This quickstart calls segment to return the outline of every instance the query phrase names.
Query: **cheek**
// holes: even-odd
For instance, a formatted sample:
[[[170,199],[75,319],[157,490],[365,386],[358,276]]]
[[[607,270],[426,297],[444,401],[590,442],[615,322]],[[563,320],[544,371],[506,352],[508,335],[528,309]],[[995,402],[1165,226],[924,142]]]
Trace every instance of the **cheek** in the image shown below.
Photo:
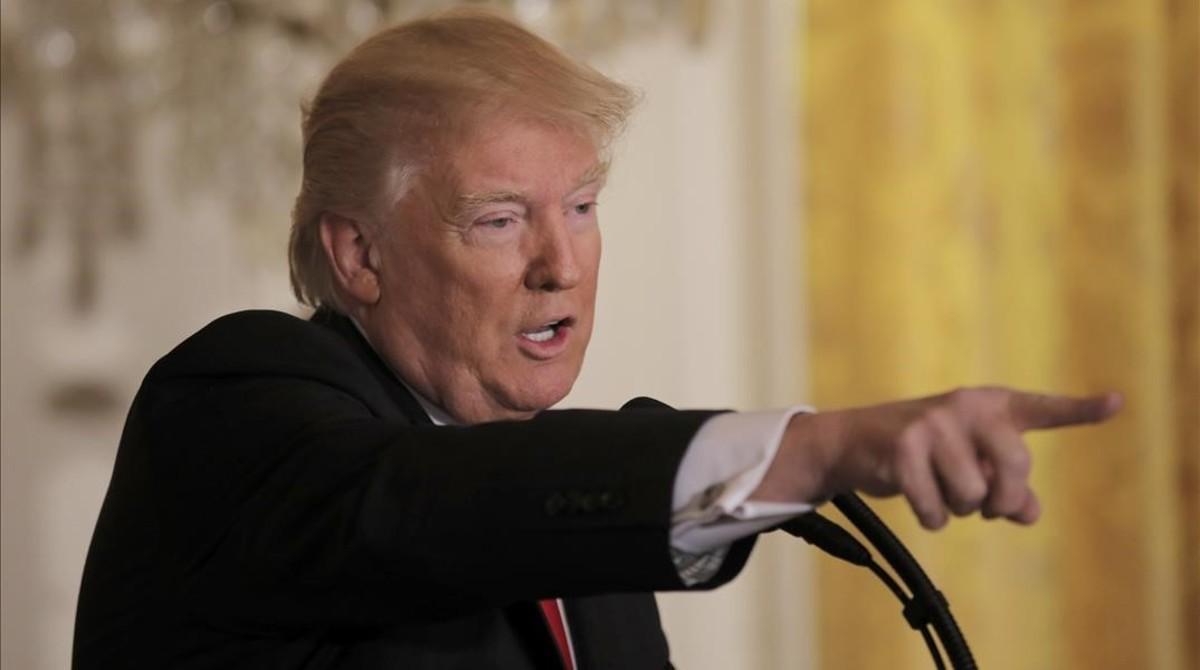
[[[586,296],[585,300],[589,309],[593,308],[595,303],[598,284],[598,276],[602,254],[602,247],[601,238],[597,230],[594,239],[590,240],[585,252],[588,260],[586,287]]]
[[[492,265],[478,267],[468,276],[459,275],[460,279],[447,294],[446,311],[451,314],[459,332],[452,334],[455,338],[464,342],[465,346],[479,348],[489,343],[494,344],[499,340],[507,340],[518,326],[525,309],[523,286],[520,273]]]

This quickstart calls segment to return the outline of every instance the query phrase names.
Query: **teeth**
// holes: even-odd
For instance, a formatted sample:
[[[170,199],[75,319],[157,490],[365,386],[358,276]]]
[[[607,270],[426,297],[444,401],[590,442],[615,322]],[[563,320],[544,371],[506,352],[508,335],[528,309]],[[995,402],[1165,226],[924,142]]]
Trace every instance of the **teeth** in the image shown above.
[[[539,330],[521,334],[525,338],[535,342],[544,342],[550,340],[554,335],[554,329],[550,325]]]

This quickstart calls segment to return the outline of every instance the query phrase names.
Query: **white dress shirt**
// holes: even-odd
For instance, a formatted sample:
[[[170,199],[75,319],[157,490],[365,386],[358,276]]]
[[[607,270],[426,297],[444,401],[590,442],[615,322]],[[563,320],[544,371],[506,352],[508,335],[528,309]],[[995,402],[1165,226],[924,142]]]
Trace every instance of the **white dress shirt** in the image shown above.
[[[808,407],[796,406],[785,410],[718,414],[707,420],[689,443],[674,481],[671,547],[676,567],[685,584],[692,585],[706,581],[716,574],[731,543],[813,509],[812,504],[760,502],[748,500],[759,485],[774,458],[789,420],[797,413],[813,411]]]

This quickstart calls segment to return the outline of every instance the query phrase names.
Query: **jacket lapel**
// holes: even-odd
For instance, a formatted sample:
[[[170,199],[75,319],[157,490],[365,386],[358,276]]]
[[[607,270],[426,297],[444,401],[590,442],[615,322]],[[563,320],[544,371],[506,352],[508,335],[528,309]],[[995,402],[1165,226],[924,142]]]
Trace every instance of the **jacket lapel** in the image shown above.
[[[332,331],[347,342],[358,358],[362,361],[391,400],[393,405],[388,418],[395,418],[396,411],[411,423],[428,424],[433,423],[420,405],[378,353],[374,350],[351,320],[345,316],[323,307],[313,314],[311,321]]]
[[[566,599],[564,603],[576,655],[580,670],[661,670],[671,667],[667,642],[663,633],[654,595],[649,593],[630,593]]]

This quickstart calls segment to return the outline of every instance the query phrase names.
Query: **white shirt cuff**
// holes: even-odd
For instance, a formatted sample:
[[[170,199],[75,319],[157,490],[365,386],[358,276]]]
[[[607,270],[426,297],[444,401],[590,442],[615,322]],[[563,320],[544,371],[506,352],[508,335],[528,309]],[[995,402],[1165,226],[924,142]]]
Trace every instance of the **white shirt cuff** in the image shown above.
[[[812,505],[804,503],[749,502],[749,497],[759,485],[775,456],[788,423],[795,414],[814,411],[806,406],[796,406],[785,410],[719,414],[706,421],[691,441],[681,463],[674,485],[671,545],[673,552],[697,556],[720,550],[721,555],[729,544],[812,509]],[[714,562],[719,570],[720,559]]]

